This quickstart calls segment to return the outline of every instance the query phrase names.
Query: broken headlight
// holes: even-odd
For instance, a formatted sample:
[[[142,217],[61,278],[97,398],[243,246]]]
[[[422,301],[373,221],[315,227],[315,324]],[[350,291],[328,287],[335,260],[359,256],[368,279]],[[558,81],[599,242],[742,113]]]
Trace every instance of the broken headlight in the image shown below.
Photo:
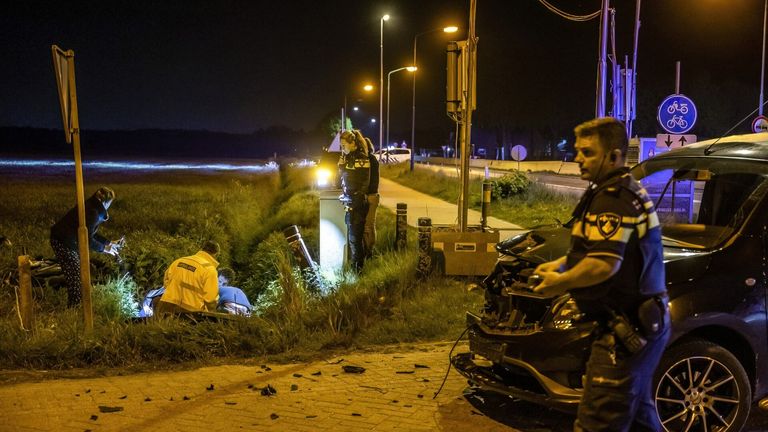
[[[575,301],[568,294],[560,299],[557,300],[555,306],[553,307],[552,324],[553,327],[560,330],[566,330],[572,328],[575,322],[580,321],[583,317],[583,313],[578,308]]]

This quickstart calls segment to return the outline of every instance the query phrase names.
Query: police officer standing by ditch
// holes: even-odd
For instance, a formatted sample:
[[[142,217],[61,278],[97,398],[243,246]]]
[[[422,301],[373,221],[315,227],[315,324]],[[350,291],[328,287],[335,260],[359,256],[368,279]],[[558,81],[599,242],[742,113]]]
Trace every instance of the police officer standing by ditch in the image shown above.
[[[363,265],[366,256],[365,251],[364,233],[368,208],[367,196],[369,191],[370,173],[370,162],[368,158],[368,147],[362,135],[358,132],[348,130],[341,133],[340,140],[342,154],[339,161],[339,169],[342,186],[342,194],[339,198],[346,208],[345,220],[347,228],[350,261],[354,269],[359,272]]]
[[[584,392],[579,405],[574,431],[661,431],[662,427],[657,416],[651,386],[654,373],[670,335],[670,325],[665,284],[660,224],[652,202],[645,191],[624,166],[628,143],[625,126],[615,118],[598,118],[576,126],[575,160],[581,169],[581,178],[592,182],[574,211],[575,223],[572,228],[570,249],[566,256],[540,265],[533,273],[543,279],[534,290],[547,296],[554,296],[569,292],[585,317],[598,323],[594,333],[584,383]]]

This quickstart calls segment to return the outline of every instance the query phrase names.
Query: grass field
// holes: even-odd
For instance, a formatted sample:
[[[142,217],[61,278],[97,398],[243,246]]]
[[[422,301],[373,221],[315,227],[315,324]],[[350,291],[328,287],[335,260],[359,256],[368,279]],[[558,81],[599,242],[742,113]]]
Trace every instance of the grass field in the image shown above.
[[[15,270],[16,257],[24,252],[34,257],[52,257],[48,236],[50,226],[74,204],[74,176],[72,170],[29,170],[11,169],[0,172],[0,179],[6,187],[0,189],[0,233],[13,241],[14,247],[0,250],[0,269],[4,269],[0,292],[0,368],[66,369],[76,367],[126,367],[151,368],[188,361],[210,362],[217,358],[249,358],[262,355],[293,357],[321,353],[333,347],[353,347],[366,344],[453,339],[463,329],[465,309],[478,309],[482,297],[463,289],[463,281],[435,275],[420,281],[416,276],[415,235],[410,235],[407,251],[394,251],[394,215],[383,210],[379,212],[377,253],[359,276],[346,273],[323,294],[308,284],[294,266],[281,230],[291,225],[298,224],[313,256],[317,257],[318,196],[310,187],[309,168],[287,168],[260,174],[233,172],[197,171],[126,172],[111,170],[85,171],[86,196],[102,185],[112,187],[118,196],[110,209],[110,219],[99,230],[107,238],[127,237],[121,264],[111,257],[92,253],[95,321],[93,334],[84,334],[80,309],[66,310],[66,295],[53,284],[34,286],[35,325],[31,331],[21,331],[16,309],[16,291],[9,274]],[[163,318],[135,324],[130,318],[137,302],[147,290],[159,286],[167,265],[177,257],[193,253],[206,238],[222,244],[221,265],[234,268],[238,275],[235,281],[260,309],[256,316],[220,322],[191,322]]]
[[[571,196],[561,194],[553,191],[540,184],[532,183],[524,192],[501,199],[493,196],[490,212],[492,216],[526,227],[534,227],[540,225],[551,224],[557,221],[565,222],[569,219],[578,199]],[[411,172],[407,163],[381,166],[381,175],[409,187],[450,202],[457,202],[460,194],[461,185],[457,178],[439,172],[417,169]],[[469,192],[470,196],[469,207],[473,209],[479,210],[481,206],[482,180],[476,177],[470,178]]]

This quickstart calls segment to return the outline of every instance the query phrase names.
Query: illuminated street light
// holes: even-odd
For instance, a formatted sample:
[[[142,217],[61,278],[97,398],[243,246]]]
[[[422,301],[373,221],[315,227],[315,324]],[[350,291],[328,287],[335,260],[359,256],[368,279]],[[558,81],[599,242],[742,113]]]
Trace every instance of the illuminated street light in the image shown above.
[[[379,119],[381,119],[383,111],[383,92],[382,92],[384,83],[383,80],[383,31],[384,21],[388,21],[390,17],[387,13],[380,19],[380,85],[379,90],[380,96]],[[383,135],[383,130],[379,126],[379,150],[381,151],[382,147]]]
[[[410,170],[414,171],[414,162],[416,153],[415,150],[415,120],[416,98],[416,74],[413,74],[412,83],[412,118],[411,149]],[[413,49],[413,66],[417,68],[417,42],[419,37],[423,35],[436,32],[441,30],[445,33],[454,33],[458,31],[458,26],[448,26],[442,29],[437,28],[416,34],[414,38]]]
[[[344,99],[344,103],[342,111],[341,120],[341,129],[342,133],[346,128],[347,108],[347,95],[345,92]],[[361,88],[366,92],[371,92],[374,87],[370,84],[366,84]],[[353,110],[356,111],[358,110],[358,107],[354,107]]]
[[[392,74],[401,71],[406,70],[412,73],[416,71],[418,67],[412,66],[403,67],[390,71],[387,76],[387,100],[386,133],[387,146],[389,146],[389,132],[390,110],[390,78]],[[381,157],[383,152],[380,152],[380,159]]]

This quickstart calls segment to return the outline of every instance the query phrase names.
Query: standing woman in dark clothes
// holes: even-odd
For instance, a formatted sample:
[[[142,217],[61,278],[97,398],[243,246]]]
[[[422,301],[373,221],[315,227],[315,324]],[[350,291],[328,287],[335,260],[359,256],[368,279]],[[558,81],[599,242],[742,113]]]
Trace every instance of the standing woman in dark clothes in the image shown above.
[[[374,248],[376,241],[376,230],[375,226],[376,220],[376,210],[379,205],[380,197],[378,190],[379,184],[379,162],[375,154],[375,151],[371,140],[361,135],[359,136],[366,142],[368,149],[368,157],[370,165],[369,186],[366,198],[368,205],[368,209],[365,222],[364,235],[364,249],[366,259],[372,257]]]
[[[350,262],[355,270],[359,272],[362,268],[366,257],[364,246],[364,232],[368,208],[367,195],[369,191],[370,169],[367,144],[360,134],[347,130],[340,135],[340,142],[342,153],[338,166],[342,185],[342,195],[338,198],[345,206],[346,211],[345,218],[350,256]]]
[[[68,307],[78,306],[82,300],[81,285],[80,262],[78,248],[78,211],[76,206],[70,210],[56,223],[51,227],[50,242],[52,248],[64,274],[68,296]],[[92,196],[85,201],[85,222],[88,233],[90,250],[114,255],[119,252],[119,244],[108,240],[97,233],[99,225],[110,218],[107,211],[113,200],[115,195],[114,191],[107,187],[101,187]]]

